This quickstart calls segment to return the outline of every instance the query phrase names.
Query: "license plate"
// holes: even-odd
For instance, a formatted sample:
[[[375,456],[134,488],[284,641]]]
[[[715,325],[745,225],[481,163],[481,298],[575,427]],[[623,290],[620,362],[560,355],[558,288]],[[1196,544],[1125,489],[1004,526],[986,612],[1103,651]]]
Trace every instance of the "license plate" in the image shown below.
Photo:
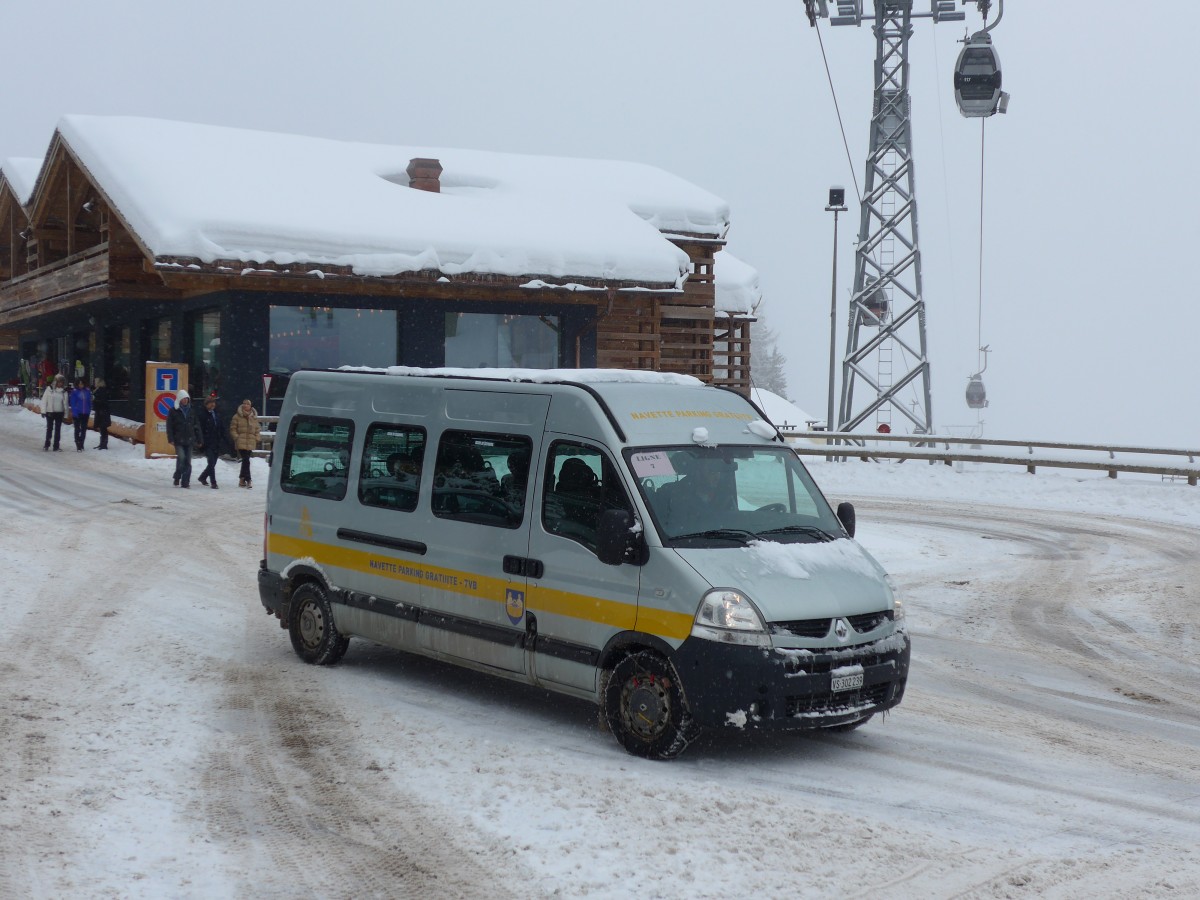
[[[836,693],[846,691],[859,689],[863,686],[864,680],[864,675],[862,671],[856,673],[836,675],[832,676],[831,681],[831,691]]]

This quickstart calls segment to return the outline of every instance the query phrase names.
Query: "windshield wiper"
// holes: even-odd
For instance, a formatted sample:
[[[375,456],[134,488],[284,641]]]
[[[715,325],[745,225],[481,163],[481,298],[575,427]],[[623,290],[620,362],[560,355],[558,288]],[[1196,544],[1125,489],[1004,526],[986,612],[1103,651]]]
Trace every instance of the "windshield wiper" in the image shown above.
[[[671,540],[679,540],[699,538],[709,538],[735,540],[745,544],[757,539],[757,535],[752,532],[740,529],[728,528],[717,528],[703,531],[674,536]]]
[[[836,540],[837,536],[833,535],[822,529],[816,526],[802,525],[790,525],[782,527],[765,530],[758,533],[759,536],[782,534],[803,534],[817,538],[821,542],[830,542]]]

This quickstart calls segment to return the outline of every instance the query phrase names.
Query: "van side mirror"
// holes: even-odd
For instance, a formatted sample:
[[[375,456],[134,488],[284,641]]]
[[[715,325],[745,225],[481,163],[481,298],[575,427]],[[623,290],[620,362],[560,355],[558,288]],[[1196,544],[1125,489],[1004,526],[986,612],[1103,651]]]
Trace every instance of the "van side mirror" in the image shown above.
[[[855,509],[852,503],[845,501],[839,504],[836,511],[837,517],[851,538],[855,537],[856,523],[856,516]]]
[[[648,556],[643,534],[632,532],[633,516],[629,511],[621,509],[607,509],[600,514],[598,525],[597,544],[597,556],[602,563],[609,565],[619,565],[626,562],[636,565],[644,565]]]

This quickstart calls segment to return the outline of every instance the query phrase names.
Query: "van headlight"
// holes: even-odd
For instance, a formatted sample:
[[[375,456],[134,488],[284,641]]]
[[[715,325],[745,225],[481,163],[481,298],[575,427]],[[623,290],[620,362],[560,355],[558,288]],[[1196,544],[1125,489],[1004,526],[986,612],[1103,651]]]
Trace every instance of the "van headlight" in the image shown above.
[[[751,601],[739,592],[726,589],[718,589],[707,592],[702,599],[696,614],[691,635],[698,638],[739,645],[770,647],[770,641],[762,617]]]

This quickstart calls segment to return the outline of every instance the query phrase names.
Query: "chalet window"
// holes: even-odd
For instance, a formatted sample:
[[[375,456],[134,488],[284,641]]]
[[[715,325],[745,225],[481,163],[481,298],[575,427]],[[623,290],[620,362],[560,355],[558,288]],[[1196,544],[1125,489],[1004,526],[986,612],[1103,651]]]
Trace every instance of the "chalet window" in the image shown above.
[[[172,346],[172,320],[168,317],[162,317],[157,319],[148,321],[144,324],[143,339],[144,358],[148,361],[172,361],[173,357]]]
[[[131,333],[128,325],[106,328],[104,350],[106,379],[112,400],[128,400],[130,395],[131,345]]]
[[[334,368],[346,365],[383,367],[397,364],[397,313],[391,310],[369,309],[351,309],[316,306],[295,307],[285,306],[271,306],[269,316],[269,372],[275,375],[284,375],[305,368]]]
[[[79,377],[85,378],[89,383],[95,374],[93,360],[95,345],[95,335],[93,331],[86,331],[82,332],[74,332],[72,336],[73,352],[70,361],[71,366],[69,377],[72,383]]]
[[[219,359],[219,352],[221,340],[220,321],[220,312],[217,308],[194,313],[190,318],[190,326],[191,354],[189,362],[190,392],[197,397],[204,397],[214,392],[220,396],[221,390],[221,375]]]
[[[453,312],[445,315],[445,366],[471,368],[483,367],[554,368],[559,366],[559,318],[555,316],[506,315]]]

